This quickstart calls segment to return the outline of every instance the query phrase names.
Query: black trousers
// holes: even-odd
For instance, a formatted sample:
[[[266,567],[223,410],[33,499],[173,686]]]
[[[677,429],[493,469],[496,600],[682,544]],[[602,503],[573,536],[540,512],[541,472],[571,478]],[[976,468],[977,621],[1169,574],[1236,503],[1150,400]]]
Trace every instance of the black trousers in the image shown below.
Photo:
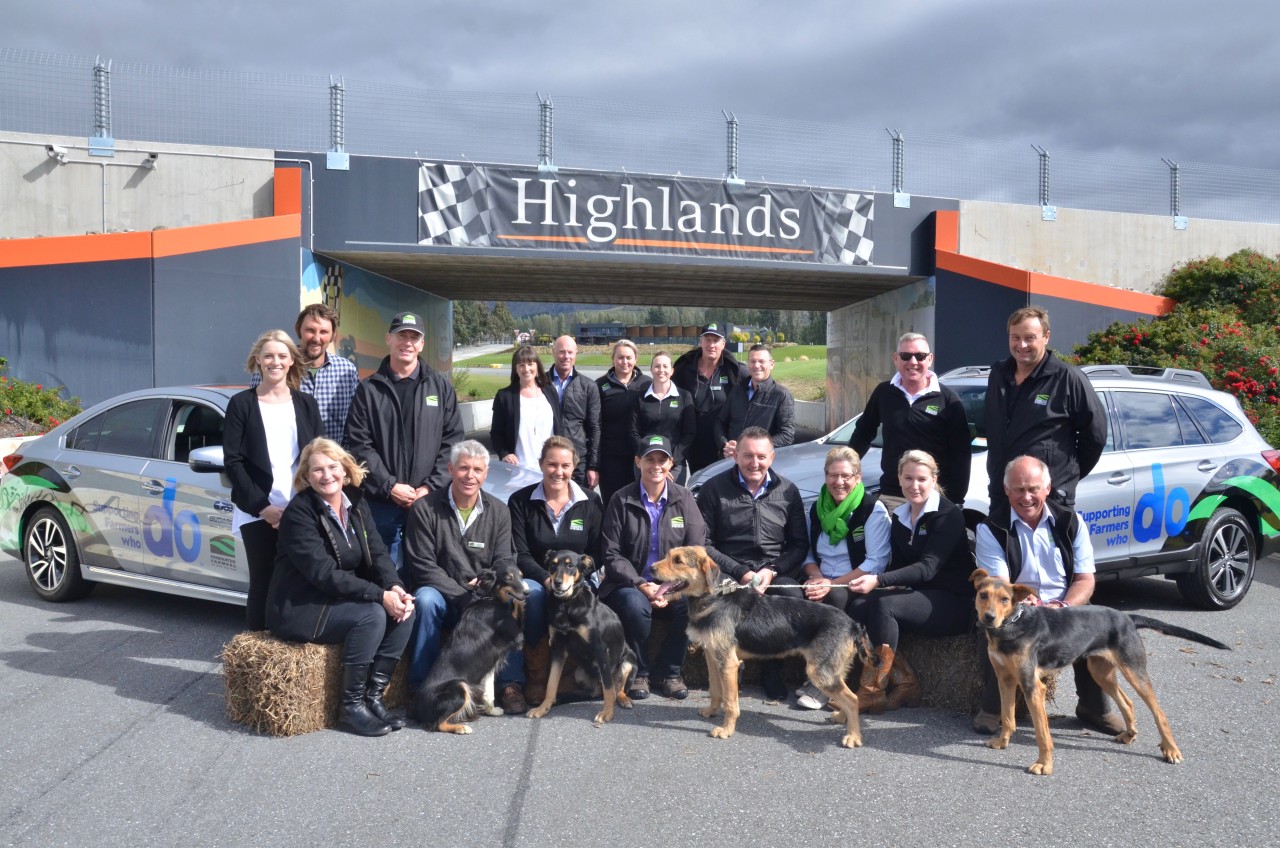
[[[274,569],[278,537],[278,531],[265,520],[258,520],[242,525],[240,533],[249,573],[249,583],[246,610],[247,627],[251,631],[266,630],[266,611],[268,591]]]
[[[413,614],[403,622],[394,622],[380,602],[335,600],[330,606],[326,617],[317,635],[311,641],[320,644],[343,644],[342,658],[344,665],[364,665],[372,662],[375,658],[400,659],[413,631]]]
[[[910,588],[906,589],[876,589],[866,595],[858,595],[850,599],[846,608],[847,613],[866,627],[871,643],[876,646],[887,645],[896,651],[901,629],[932,636],[956,635],[971,631],[973,627],[974,607],[971,598],[943,590]]]

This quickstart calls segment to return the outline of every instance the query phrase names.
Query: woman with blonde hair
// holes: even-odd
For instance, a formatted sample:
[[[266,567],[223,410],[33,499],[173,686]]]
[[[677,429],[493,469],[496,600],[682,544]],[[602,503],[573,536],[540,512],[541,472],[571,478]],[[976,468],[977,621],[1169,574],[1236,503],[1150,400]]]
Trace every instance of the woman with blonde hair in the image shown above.
[[[282,639],[323,644],[342,643],[343,681],[339,726],[358,735],[380,736],[406,725],[403,717],[388,710],[381,699],[411,634],[414,605],[382,541],[360,487],[367,471],[336,443],[322,436],[304,446],[292,484],[297,493],[282,514],[276,568],[270,586],[267,620],[272,634]]]
[[[285,331],[276,329],[262,334],[251,347],[245,370],[262,378],[257,386],[233,395],[228,402],[223,434],[224,463],[231,485],[231,499],[233,503],[232,532],[241,539],[249,573],[246,619],[249,630],[265,629],[266,596],[274,565],[280,518],[293,492],[291,483],[300,448],[325,432],[316,400],[298,389],[304,372],[298,349]]]
[[[921,703],[921,693],[916,674],[897,652],[899,632],[904,629],[930,636],[958,635],[973,629],[973,588],[968,579],[975,567],[962,510],[944,497],[938,482],[938,463],[925,451],[905,451],[898,462],[898,482],[907,501],[893,511],[890,535],[891,558],[884,573],[867,573],[846,584],[853,595],[847,608],[852,617],[864,624],[881,660],[879,668],[864,666],[857,694],[861,711],[876,713]]]
[[[616,491],[635,482],[634,450],[635,443],[629,432],[635,407],[639,398],[649,388],[651,381],[638,369],[638,349],[632,341],[622,338],[612,347],[612,366],[606,374],[596,380],[600,393],[601,407],[601,444],[599,454],[599,488],[603,503],[607,504]]]

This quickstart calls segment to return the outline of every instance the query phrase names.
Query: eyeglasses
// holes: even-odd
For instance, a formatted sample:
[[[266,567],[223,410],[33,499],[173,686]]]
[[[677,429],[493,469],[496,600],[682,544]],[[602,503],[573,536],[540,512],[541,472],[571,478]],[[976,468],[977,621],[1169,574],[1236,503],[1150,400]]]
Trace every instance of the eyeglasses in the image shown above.
[[[826,473],[825,478],[832,481],[849,482],[856,478],[859,475],[855,474]]]
[[[907,362],[914,358],[916,361],[921,362],[925,361],[931,354],[927,352],[903,352],[899,351],[897,355],[900,360],[904,362]]]

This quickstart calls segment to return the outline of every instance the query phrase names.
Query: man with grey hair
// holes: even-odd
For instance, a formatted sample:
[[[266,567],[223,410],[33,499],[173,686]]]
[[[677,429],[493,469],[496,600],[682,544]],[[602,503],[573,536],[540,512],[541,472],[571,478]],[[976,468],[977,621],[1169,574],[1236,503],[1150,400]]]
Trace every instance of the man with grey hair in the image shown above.
[[[932,369],[933,357],[928,341],[921,333],[907,332],[899,338],[895,355],[896,374],[889,380],[881,383],[872,391],[848,444],[863,458],[880,428],[882,432],[880,499],[890,511],[905,502],[897,477],[898,460],[907,450],[922,450],[933,456],[939,465],[939,485],[948,499],[962,507],[969,484],[971,461],[971,435],[963,403],[955,391],[941,384]]]
[[[405,563],[401,571],[408,591],[412,592],[418,613],[410,646],[409,688],[412,692],[422,684],[440,653],[442,632],[454,626],[475,597],[472,591],[483,568],[517,567],[508,506],[482,489],[488,472],[489,450],[475,440],[466,440],[452,446],[448,468],[450,483],[416,500],[410,508],[404,538]],[[503,710],[519,714],[528,708],[523,696],[524,673],[522,651],[514,650],[497,678]],[[546,595],[543,585],[525,580],[529,593],[525,608],[524,630],[527,642],[535,645],[546,633]]]
[[[601,405],[599,388],[591,379],[580,374],[575,367],[577,351],[576,339],[566,334],[556,339],[553,349],[555,363],[549,375],[559,399],[564,435],[574,443],[579,459],[574,474],[574,481],[588,489],[595,488],[599,480],[598,474],[601,436]]]
[[[1088,604],[1095,586],[1095,562],[1088,527],[1079,514],[1049,498],[1053,487],[1048,466],[1036,457],[1024,455],[1011,460],[1004,468],[1003,488],[1008,501],[1004,508],[996,508],[978,528],[976,536],[976,564],[991,574],[1028,587],[1035,593],[1024,602],[1058,608]],[[1078,701],[1075,714],[1086,726],[1113,735],[1124,731],[1124,725],[1081,659],[1073,665]],[[982,705],[972,724],[975,731],[989,735],[999,729],[1000,696],[983,637],[979,653],[984,681]]]

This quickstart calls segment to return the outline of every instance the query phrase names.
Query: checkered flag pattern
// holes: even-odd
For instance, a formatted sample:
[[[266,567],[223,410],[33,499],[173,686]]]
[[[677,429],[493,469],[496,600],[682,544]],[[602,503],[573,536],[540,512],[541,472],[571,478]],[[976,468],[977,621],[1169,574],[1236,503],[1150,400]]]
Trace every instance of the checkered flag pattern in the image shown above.
[[[830,230],[822,233],[821,261],[827,264],[870,265],[873,247],[872,230],[874,208],[873,195],[853,193],[841,195],[832,193],[826,195],[823,202],[825,217],[829,224]]]
[[[489,186],[487,175],[482,167],[467,165],[421,163],[419,178],[419,244],[466,246],[491,246],[491,214],[488,194]]]

